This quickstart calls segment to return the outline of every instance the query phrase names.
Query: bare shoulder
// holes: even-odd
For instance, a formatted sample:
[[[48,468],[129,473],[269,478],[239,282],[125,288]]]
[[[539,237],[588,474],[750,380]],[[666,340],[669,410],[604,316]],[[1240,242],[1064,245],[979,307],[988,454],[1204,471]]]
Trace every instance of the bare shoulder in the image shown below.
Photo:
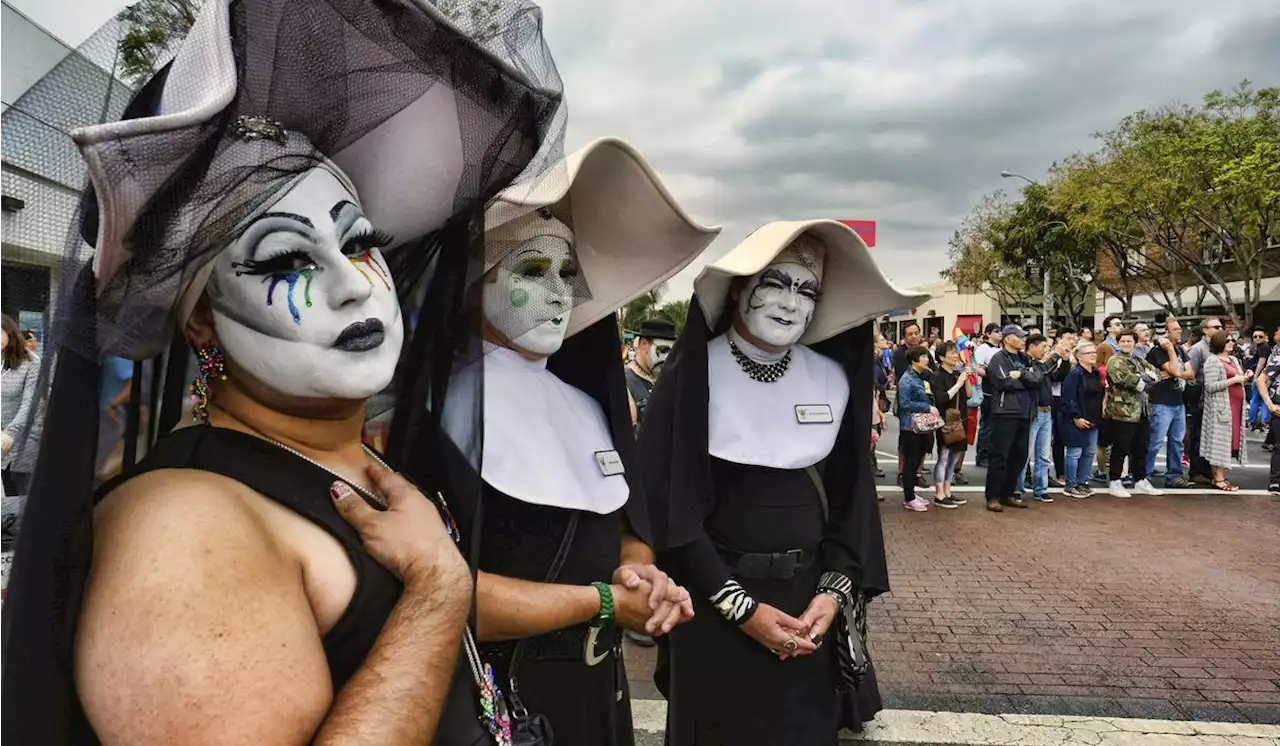
[[[297,566],[282,553],[247,501],[247,488],[229,478],[192,470],[159,470],[130,479],[105,498],[95,514],[94,559],[77,630],[76,685],[92,725],[102,742],[138,744],[299,743],[310,739],[333,698],[324,653]]]

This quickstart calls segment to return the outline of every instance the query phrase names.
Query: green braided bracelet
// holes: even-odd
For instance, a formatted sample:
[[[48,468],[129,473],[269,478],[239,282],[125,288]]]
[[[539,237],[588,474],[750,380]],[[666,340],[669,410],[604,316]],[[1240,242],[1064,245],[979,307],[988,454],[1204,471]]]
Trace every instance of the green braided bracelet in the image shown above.
[[[600,608],[596,615],[590,620],[592,625],[599,626],[614,619],[614,601],[611,586],[603,582],[598,581],[591,584],[598,591],[600,598]]]

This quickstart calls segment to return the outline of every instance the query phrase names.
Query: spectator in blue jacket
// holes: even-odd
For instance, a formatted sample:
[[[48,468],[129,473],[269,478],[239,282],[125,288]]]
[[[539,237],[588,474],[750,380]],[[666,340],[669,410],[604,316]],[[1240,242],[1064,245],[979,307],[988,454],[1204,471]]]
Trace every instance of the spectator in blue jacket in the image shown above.
[[[934,407],[929,382],[925,377],[930,369],[928,349],[919,345],[906,350],[904,354],[907,365],[898,383],[898,409],[900,424],[899,442],[903,460],[903,474],[915,475],[922,465],[925,457],[932,449],[934,436],[932,432],[920,433],[912,431],[912,415],[927,413],[938,415],[938,410]],[[916,482],[913,478],[902,479],[904,494],[904,507],[912,511],[923,512],[928,510],[929,502],[915,495]]]

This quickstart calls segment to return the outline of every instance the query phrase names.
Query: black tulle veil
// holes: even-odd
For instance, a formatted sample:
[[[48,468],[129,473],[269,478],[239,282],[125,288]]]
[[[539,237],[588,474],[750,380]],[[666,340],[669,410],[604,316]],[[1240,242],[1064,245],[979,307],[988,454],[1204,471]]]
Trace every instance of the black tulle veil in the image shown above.
[[[91,264],[101,219],[96,189],[86,188],[73,219],[40,378],[43,424],[40,453],[19,531],[3,616],[3,737],[15,743],[61,744],[94,742],[75,693],[72,660],[78,612],[92,557],[92,513],[101,460],[105,363],[113,357],[133,360],[120,458],[123,468],[144,457],[149,445],[190,417],[186,391],[196,369],[189,345],[175,325],[174,305],[197,271],[225,245],[228,231],[278,197],[282,186],[396,114],[436,80],[456,90],[463,168],[448,221],[423,236],[404,236],[385,253],[408,326],[396,376],[388,390],[370,400],[368,416],[390,421],[383,447],[392,463],[428,463],[415,471],[431,490],[477,490],[480,484],[450,475],[479,472],[483,401],[466,402],[474,424],[467,443],[443,456],[432,401],[442,402],[454,367],[480,356],[478,309],[469,304],[467,289],[484,271],[484,206],[498,191],[542,173],[561,159],[565,111],[553,62],[542,41],[540,10],[525,1],[475,3],[484,13],[467,13],[470,3],[450,3],[454,23],[410,0],[235,0],[229,4],[239,80],[238,97],[220,114],[177,131],[108,145],[104,171],[153,190],[130,235],[134,252],[113,276],[96,275]],[[111,59],[96,47],[117,45],[123,30],[118,18],[91,40],[96,50],[92,61],[75,53],[5,112],[5,135],[26,134],[51,148],[74,152],[71,134],[75,127],[153,116],[171,79],[166,64],[135,92],[118,81]],[[229,156],[228,132],[245,112],[267,116],[303,133],[314,147],[271,166]],[[67,80],[76,80],[77,111],[66,112]],[[446,469],[450,459],[467,461],[471,470]],[[87,64],[94,65],[93,85],[84,83]],[[483,29],[467,26],[480,17]]]

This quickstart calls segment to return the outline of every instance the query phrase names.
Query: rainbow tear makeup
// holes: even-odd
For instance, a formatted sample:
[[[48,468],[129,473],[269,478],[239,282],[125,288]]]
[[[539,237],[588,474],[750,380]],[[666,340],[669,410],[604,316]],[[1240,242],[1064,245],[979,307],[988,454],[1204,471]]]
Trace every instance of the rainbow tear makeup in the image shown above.
[[[303,278],[305,282],[303,291],[305,306],[312,307],[312,302],[310,292],[313,273],[319,268],[309,267],[297,271],[281,274],[273,274],[264,278],[263,282],[269,282],[266,304],[273,305],[274,290],[281,281],[286,282],[288,286],[287,295],[287,302],[290,313],[295,323],[300,324],[301,320],[300,313],[294,299],[294,293],[299,279]]]
[[[360,255],[348,257],[351,263],[365,278],[372,285],[373,281],[360,265],[364,264],[381,280],[385,288],[389,290],[391,287],[386,276],[381,268],[375,260],[372,252],[367,252]]]

